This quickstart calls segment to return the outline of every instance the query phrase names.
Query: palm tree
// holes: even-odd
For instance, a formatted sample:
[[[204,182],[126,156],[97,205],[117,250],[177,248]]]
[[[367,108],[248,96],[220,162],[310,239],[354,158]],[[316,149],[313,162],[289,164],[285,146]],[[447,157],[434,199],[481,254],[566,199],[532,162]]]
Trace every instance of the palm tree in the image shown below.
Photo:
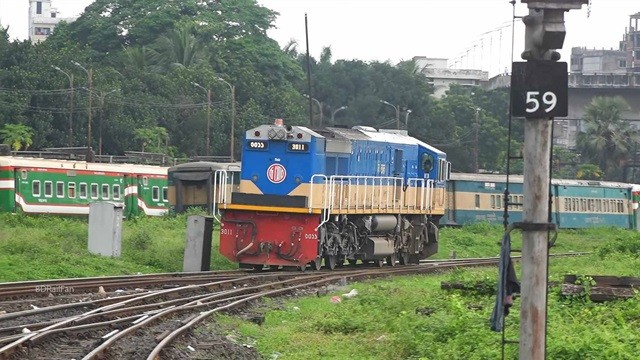
[[[630,108],[622,97],[595,97],[585,111],[586,131],[578,134],[577,145],[586,159],[598,164],[600,169],[611,179],[618,170],[626,164],[632,150],[639,142],[637,132],[631,128],[628,122],[622,119],[622,113]]]
[[[14,151],[18,151],[22,149],[24,144],[24,150],[28,149],[33,142],[32,138],[33,136],[33,130],[31,127],[21,124],[5,124],[3,129],[0,130],[0,137],[2,137],[4,143],[10,145]]]
[[[155,63],[163,64],[166,71],[171,70],[177,67],[189,67],[195,64],[199,58],[198,56],[203,45],[195,36],[193,32],[193,27],[187,24],[182,24],[173,29],[169,30],[166,34],[160,37],[155,44],[155,50],[158,57]]]

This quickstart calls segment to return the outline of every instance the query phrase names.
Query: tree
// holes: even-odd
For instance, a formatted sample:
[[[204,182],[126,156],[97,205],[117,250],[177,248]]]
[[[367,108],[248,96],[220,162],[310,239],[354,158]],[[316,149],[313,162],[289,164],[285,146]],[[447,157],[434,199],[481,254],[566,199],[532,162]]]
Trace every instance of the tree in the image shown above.
[[[142,145],[141,150],[143,152],[162,153],[166,154],[169,140],[169,136],[167,130],[162,127],[155,127],[153,128],[143,128],[135,129],[135,135],[136,139],[140,141]]]
[[[615,179],[623,181],[623,171],[632,150],[639,143],[637,132],[631,128],[629,122],[622,120],[622,113],[630,108],[622,97],[615,97],[595,97],[585,111],[586,132],[578,133],[577,146],[587,160],[597,164],[604,173],[607,179]]]
[[[2,138],[4,143],[9,145],[15,151],[20,151],[24,147],[25,150],[29,148],[32,144],[33,130],[29,127],[22,124],[5,124],[3,129],[0,130],[0,135]]]

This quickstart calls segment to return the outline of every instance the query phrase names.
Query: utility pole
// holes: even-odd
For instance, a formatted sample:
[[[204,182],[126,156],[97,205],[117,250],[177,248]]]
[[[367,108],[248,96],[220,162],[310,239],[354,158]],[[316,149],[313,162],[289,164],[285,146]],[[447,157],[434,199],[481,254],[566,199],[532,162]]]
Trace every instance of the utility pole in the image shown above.
[[[73,64],[79,67],[85,71],[87,75],[88,81],[89,94],[88,103],[88,113],[87,136],[87,151],[86,160],[89,162],[93,161],[93,156],[91,148],[92,134],[91,128],[92,124],[92,105],[93,89],[92,76],[93,72],[91,67],[88,70],[79,63],[78,62],[72,61]]]
[[[57,70],[67,76],[69,81],[70,87],[70,100],[69,104],[68,127],[68,136],[67,147],[71,147],[73,143],[73,119],[74,97],[74,78],[73,73],[67,73],[57,66],[51,65],[53,69]]]
[[[234,133],[236,112],[235,103],[235,86],[229,82],[220,77],[216,77],[216,79],[224,83],[229,86],[231,95],[231,113],[230,136],[230,159],[232,163],[234,160],[234,146],[235,138]]]
[[[207,99],[207,116],[206,139],[206,155],[209,156],[211,155],[210,141],[211,117],[211,88],[205,88],[201,85],[192,81],[192,85],[193,85],[205,91]]]
[[[524,128],[524,185],[523,221],[518,227],[523,231],[522,250],[522,269],[519,360],[542,360],[546,358],[546,354],[548,243],[548,233],[555,228],[548,221],[550,165],[549,161],[552,139],[553,116],[567,116],[568,105],[567,100],[568,86],[567,63],[557,63],[561,56],[553,49],[561,49],[565,38],[564,13],[571,9],[579,9],[590,0],[520,0],[528,5],[529,14],[522,19],[526,27],[525,40],[525,50],[521,56],[527,63],[514,63],[512,74],[512,115],[526,117]]]
[[[479,122],[479,113],[481,109],[476,107],[475,111],[474,134],[474,173],[478,173],[479,169],[479,127],[480,129]]]

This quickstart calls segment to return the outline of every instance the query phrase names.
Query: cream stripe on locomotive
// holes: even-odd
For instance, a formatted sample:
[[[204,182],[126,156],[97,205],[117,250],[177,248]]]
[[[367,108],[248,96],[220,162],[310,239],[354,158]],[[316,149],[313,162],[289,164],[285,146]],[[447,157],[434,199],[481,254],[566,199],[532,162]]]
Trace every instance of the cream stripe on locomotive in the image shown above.
[[[301,184],[291,191],[287,196],[302,196],[307,197],[307,208],[312,209],[329,209],[331,213],[337,214],[356,213],[368,214],[372,213],[404,213],[443,214],[445,206],[445,189],[433,187],[433,182],[417,179],[409,179],[409,183],[425,186],[411,186],[403,187],[403,178],[355,178],[343,180],[347,177],[337,177],[341,180],[335,181],[328,180],[329,184],[307,183]],[[240,184],[241,193],[262,194],[252,181],[243,180]],[[224,208],[235,208],[232,204],[220,205]],[[364,184],[369,181],[369,185]]]

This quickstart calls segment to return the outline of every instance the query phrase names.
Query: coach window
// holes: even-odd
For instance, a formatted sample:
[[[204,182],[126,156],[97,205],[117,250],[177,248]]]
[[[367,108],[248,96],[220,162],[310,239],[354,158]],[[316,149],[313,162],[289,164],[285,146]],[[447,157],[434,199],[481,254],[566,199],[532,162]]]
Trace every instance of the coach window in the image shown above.
[[[62,182],[56,182],[56,197],[60,198],[64,197],[64,183]]]
[[[36,180],[32,182],[32,194],[34,197],[38,197],[41,195],[40,192],[41,187],[40,185],[40,181],[38,180]]]
[[[68,193],[68,197],[74,199],[76,196],[75,189],[76,191],[76,185],[74,182],[70,182],[69,184],[68,182],[68,187],[67,191]]]
[[[162,201],[164,202],[168,202],[168,187],[163,187],[162,190]]]
[[[50,181],[45,181],[44,186],[44,193],[45,197],[52,197],[53,195],[53,183]]]
[[[113,199],[115,200],[119,200],[120,198],[120,185],[118,184],[114,184],[113,187]]]
[[[624,205],[622,200],[618,200],[617,203],[618,207],[618,211],[619,213],[623,213],[624,211]]]
[[[98,199],[98,184],[92,183],[91,186],[90,190],[91,192],[91,199]]]
[[[496,208],[496,197],[495,195],[491,195],[490,204],[491,202],[491,208]]]
[[[158,202],[159,200],[159,187],[155,186],[153,187],[152,188],[152,199],[154,202]]]
[[[103,200],[107,200],[110,198],[109,193],[110,188],[108,184],[103,184],[102,187],[102,198]]]
[[[476,208],[480,208],[480,196],[481,195],[477,194],[475,196],[475,206]]]
[[[85,183],[80,183],[79,192],[79,198],[84,199],[88,198],[87,197],[87,184]]]

